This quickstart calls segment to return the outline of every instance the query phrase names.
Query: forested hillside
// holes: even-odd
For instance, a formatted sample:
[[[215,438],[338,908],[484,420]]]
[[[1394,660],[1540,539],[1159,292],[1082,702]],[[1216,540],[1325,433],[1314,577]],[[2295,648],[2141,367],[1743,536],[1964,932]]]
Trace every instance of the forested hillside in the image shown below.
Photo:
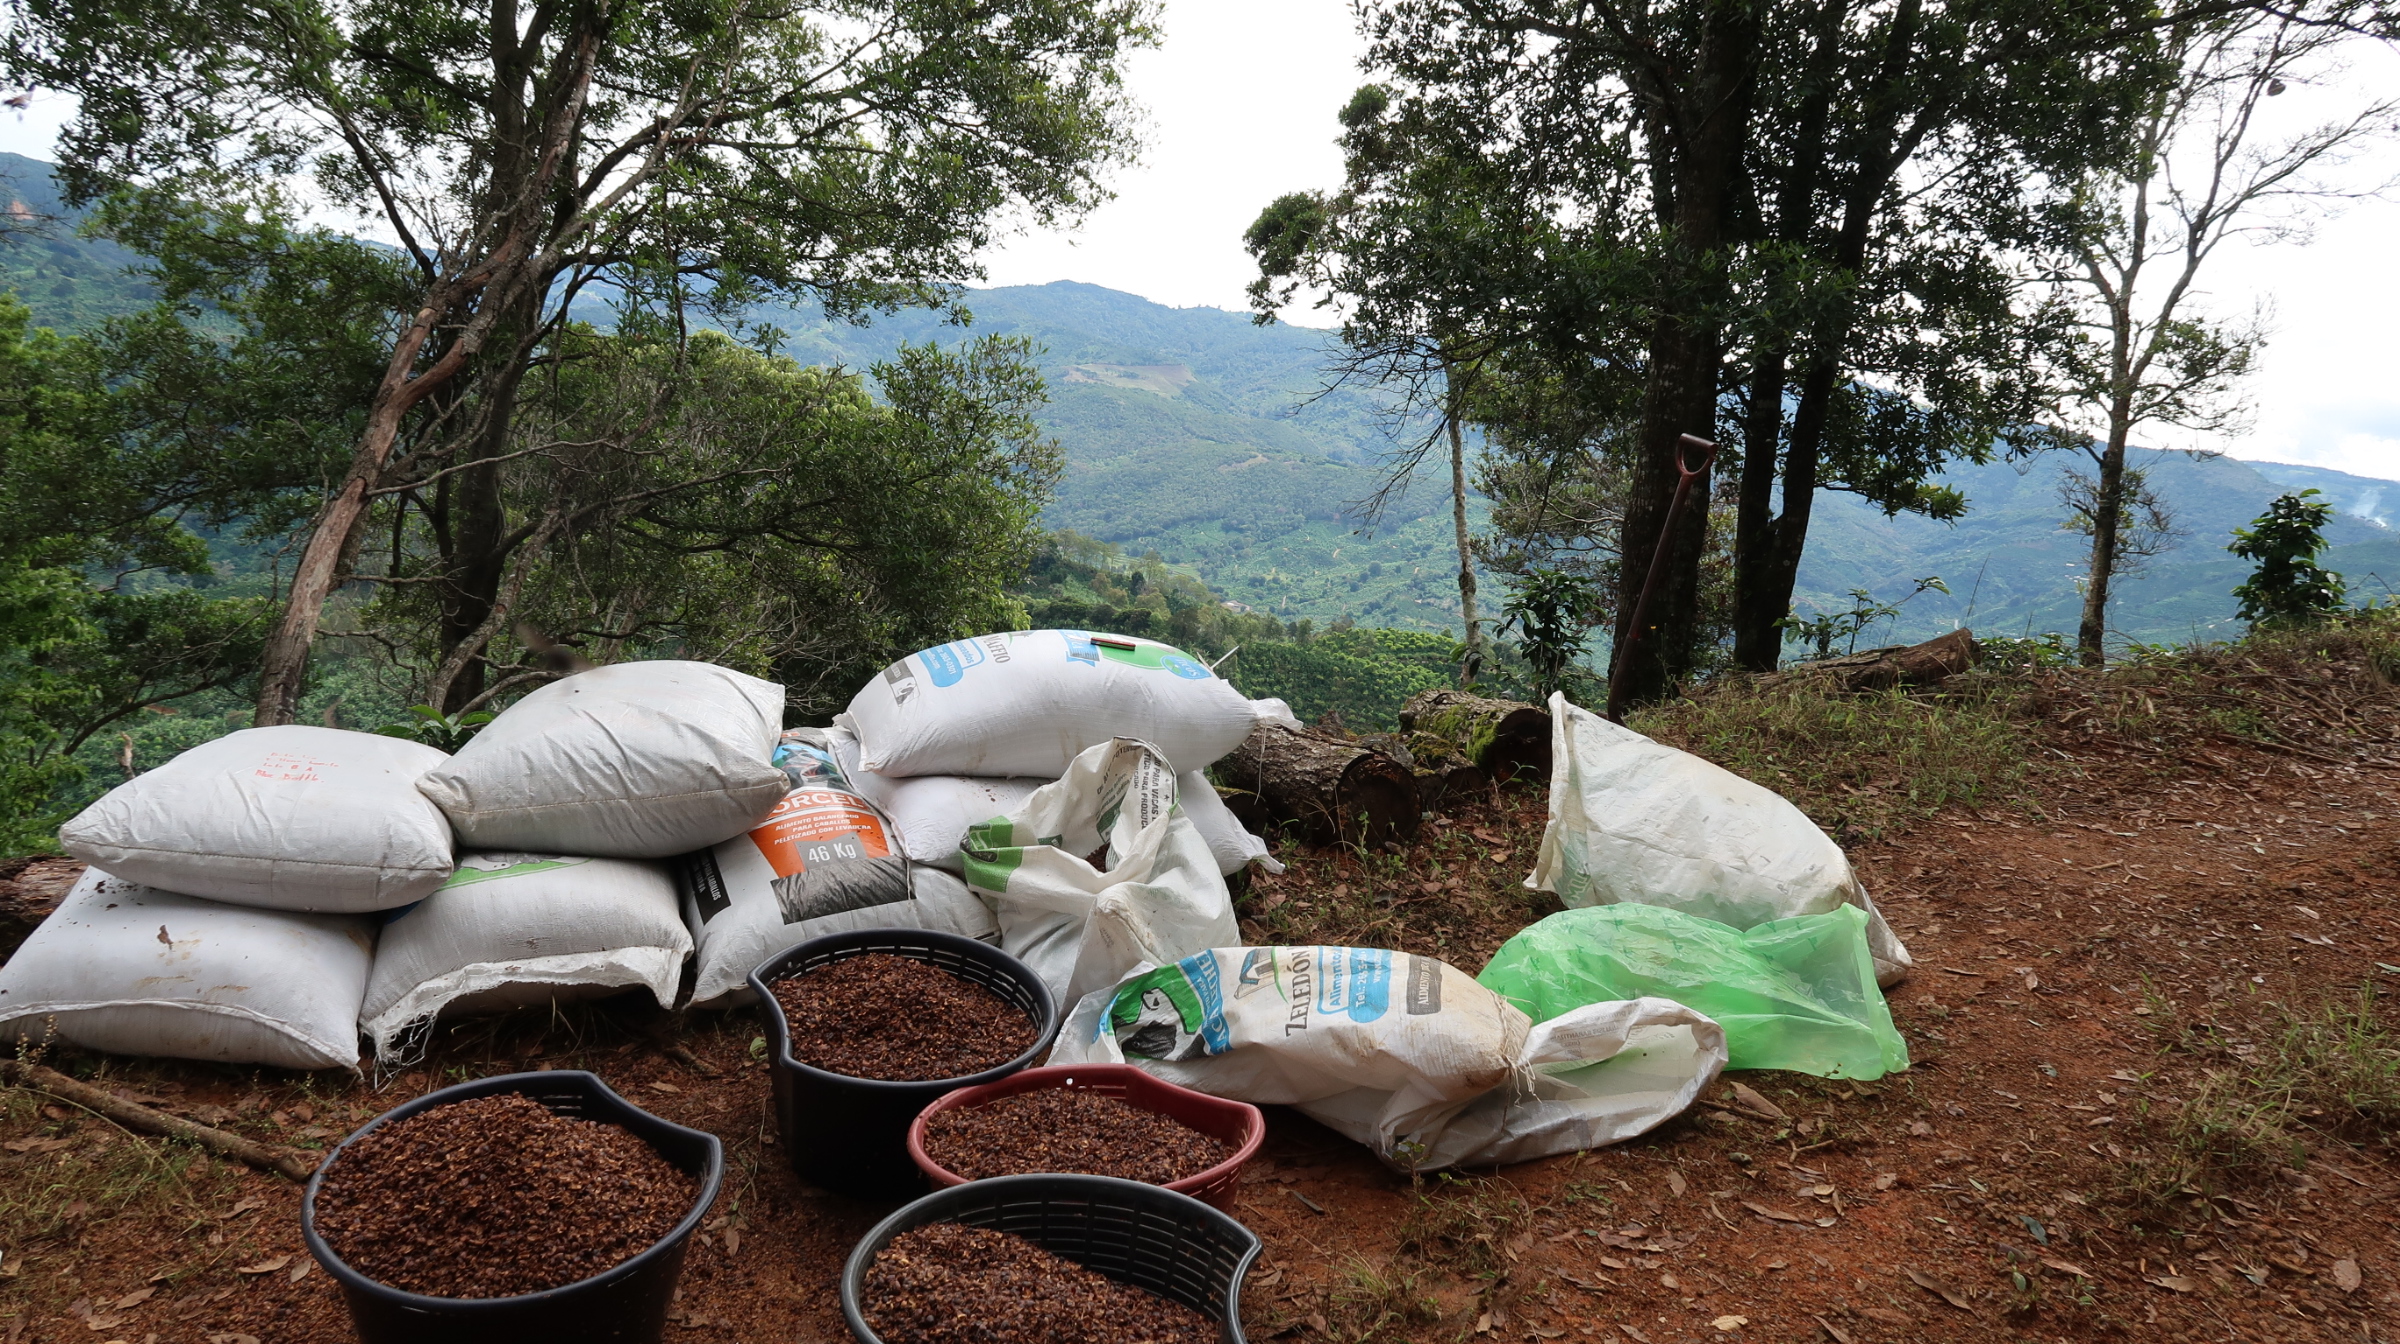
[[[1426,477],[1367,531],[1351,508],[1376,488],[1375,460],[1395,442],[1371,391],[1322,388],[1327,334],[1210,308],[1174,309],[1100,286],[1067,282],[968,292],[969,328],[924,311],[883,316],[862,327],[783,309],[756,315],[789,333],[783,351],[802,361],[865,366],[907,341],[963,339],[969,332],[1027,336],[1038,343],[1051,400],[1039,419],[1066,451],[1066,471],[1043,521],[1190,569],[1220,596],[1287,620],[1455,631],[1455,559],[1442,480]],[[1970,507],[1958,523],[1885,516],[1855,496],[1824,490],[1797,586],[1799,604],[1821,611],[1849,608],[1854,587],[1897,600],[1922,576],[1941,576],[1953,593],[1925,592],[1875,637],[1922,637],[1959,623],[2010,635],[2073,629],[2088,539],[2064,529],[2058,492],[2063,459],[1958,467],[1939,479],[1963,491]],[[2141,453],[2181,532],[2171,548],[2124,581],[2113,615],[2117,637],[2151,643],[2236,634],[2232,591],[2250,567],[2223,550],[2230,534],[2286,489],[2318,488],[2337,505],[2327,566],[2350,576],[2360,599],[2400,588],[2400,534],[2389,526],[2400,484],[2310,467]],[[132,255],[51,226],[0,245],[0,266],[40,321],[68,328],[140,307],[149,291],[124,273]],[[13,195],[35,216],[60,213],[44,164],[0,155]]]

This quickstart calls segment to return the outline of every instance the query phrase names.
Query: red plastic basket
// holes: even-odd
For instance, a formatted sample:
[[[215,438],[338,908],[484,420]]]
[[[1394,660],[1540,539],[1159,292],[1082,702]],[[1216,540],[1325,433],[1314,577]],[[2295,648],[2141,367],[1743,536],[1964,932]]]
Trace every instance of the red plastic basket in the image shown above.
[[[1160,1080],[1129,1064],[1089,1064],[1044,1067],[1025,1070],[996,1081],[952,1091],[928,1106],[909,1126],[906,1142],[910,1157],[938,1188],[967,1184],[966,1179],[940,1166],[926,1153],[923,1142],[927,1117],[942,1111],[986,1104],[1008,1096],[1038,1089],[1074,1087],[1112,1096],[1140,1108],[1166,1116],[1234,1147],[1231,1158],[1200,1173],[1168,1184],[1164,1188],[1197,1198],[1229,1214],[1233,1212],[1243,1165],[1257,1152],[1265,1137],[1264,1117],[1255,1105],[1211,1096]]]

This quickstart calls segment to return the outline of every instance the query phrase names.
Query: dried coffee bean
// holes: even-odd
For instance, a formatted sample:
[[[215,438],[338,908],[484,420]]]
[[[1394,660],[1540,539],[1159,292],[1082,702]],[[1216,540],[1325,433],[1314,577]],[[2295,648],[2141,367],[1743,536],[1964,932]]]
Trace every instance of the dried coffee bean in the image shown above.
[[[912,957],[870,952],[834,961],[769,985],[787,1023],[793,1057],[816,1068],[849,1077],[886,1081],[929,1081],[969,1076],[1009,1062],[1034,1044],[1031,1018],[984,986]]]
[[[905,1231],[879,1250],[865,1277],[861,1311],[884,1344],[1217,1344],[1218,1324],[1191,1308],[1117,1281],[1050,1252],[1030,1240],[988,1229],[941,1222]]]
[[[1170,1118],[1097,1091],[1062,1087],[1021,1092],[986,1104],[938,1112],[926,1119],[924,1142],[927,1155],[946,1170],[970,1180],[1013,1174],[1042,1172],[1096,1174],[1163,1185],[1198,1174],[1230,1158],[1234,1147]]]
[[[515,1296],[570,1284],[603,1272],[656,1244],[691,1210],[698,1183],[618,1125],[556,1115],[523,1093],[501,1093],[445,1105],[377,1128],[341,1153],[316,1196],[317,1229],[339,1258],[371,1279],[405,1291],[447,1299]]]

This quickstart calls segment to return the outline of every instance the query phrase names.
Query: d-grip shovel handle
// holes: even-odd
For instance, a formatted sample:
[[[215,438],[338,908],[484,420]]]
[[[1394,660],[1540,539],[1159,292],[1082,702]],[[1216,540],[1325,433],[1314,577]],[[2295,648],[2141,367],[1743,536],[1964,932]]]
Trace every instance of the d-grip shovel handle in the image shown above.
[[[1693,483],[1709,471],[1718,447],[1715,443],[1685,432],[1679,436],[1676,459],[1679,481],[1658,536],[1624,643],[1620,646],[1613,661],[1609,699],[1604,717],[1613,722],[1622,723],[1627,672],[1634,651],[1647,631],[1647,619],[1653,596],[1664,571],[1679,517],[1683,511]],[[1694,446],[1702,450],[1698,466],[1685,465],[1685,450]]]

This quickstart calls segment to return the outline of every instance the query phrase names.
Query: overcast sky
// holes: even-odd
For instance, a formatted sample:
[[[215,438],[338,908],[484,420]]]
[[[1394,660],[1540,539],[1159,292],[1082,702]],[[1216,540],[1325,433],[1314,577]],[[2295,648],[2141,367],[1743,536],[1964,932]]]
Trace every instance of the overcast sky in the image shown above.
[[[1104,285],[1171,305],[1241,309],[1252,268],[1240,235],[1262,207],[1282,192],[1334,185],[1339,177],[1335,114],[1362,79],[1355,65],[1362,49],[1347,0],[1167,0],[1162,48],[1132,57],[1128,86],[1146,109],[1146,148],[1139,164],[1117,174],[1116,197],[1071,232],[1015,236],[986,259],[992,284],[1038,284],[1066,278]],[[2244,457],[2310,463],[2373,476],[2400,477],[2400,201],[2359,201],[2304,241],[2228,246],[2203,274],[2211,308],[2232,315],[2268,305],[2273,333],[2248,390],[2256,412],[2248,432],[2204,444]],[[2273,109],[2294,116],[2400,86],[2400,53],[2360,41],[2339,87],[2327,96],[2279,99]],[[48,159],[64,100],[42,97],[24,118],[0,115],[0,148]],[[2400,146],[2386,145],[2345,172],[2352,183],[2380,182],[2400,172]],[[1300,323],[1325,320],[1302,309],[1285,315]]]

